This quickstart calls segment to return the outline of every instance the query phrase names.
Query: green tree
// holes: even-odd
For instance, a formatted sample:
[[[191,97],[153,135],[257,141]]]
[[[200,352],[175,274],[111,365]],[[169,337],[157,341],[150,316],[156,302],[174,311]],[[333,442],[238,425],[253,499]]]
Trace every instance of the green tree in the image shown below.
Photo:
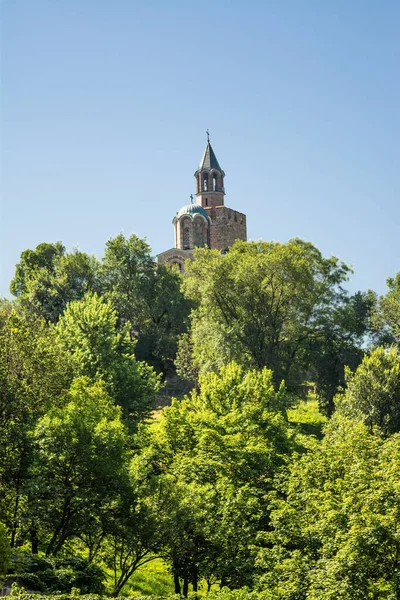
[[[10,565],[10,560],[11,550],[5,526],[0,522],[0,576],[6,574],[7,570]]]
[[[129,321],[131,338],[137,340],[137,357],[147,362],[156,368],[159,373],[171,371],[176,354],[178,336],[187,330],[189,312],[192,305],[181,293],[181,277],[177,272],[155,262],[151,255],[150,248],[145,240],[133,235],[127,238],[120,234],[107,242],[105,254],[101,268],[101,277],[106,296],[115,307],[120,321],[123,324]]]
[[[54,244],[43,243],[38,245],[35,250],[26,250],[21,255],[21,259],[16,268],[15,276],[10,286],[11,292],[26,304],[50,322],[56,322],[69,302],[83,297],[87,291],[100,291],[100,286],[98,278],[98,262],[95,258],[77,250],[67,253],[60,241]]]
[[[341,302],[345,294],[340,285],[347,279],[349,268],[334,257],[325,259],[313,245],[296,239],[285,244],[261,242],[237,242],[225,256],[214,250],[201,249],[196,251],[195,258],[188,266],[184,286],[187,295],[200,303],[192,314],[193,361],[200,371],[216,370],[232,360],[249,367],[262,368],[266,366],[273,371],[275,384],[284,379],[288,389],[297,389],[310,365],[309,353],[312,342],[323,333],[320,326],[321,318]]]
[[[336,397],[336,406],[340,412],[354,419],[363,421],[371,430],[377,429],[380,434],[384,437],[400,431],[400,353],[394,346],[388,350],[382,347],[378,347],[365,357],[357,370],[353,374],[348,368],[346,373],[347,387],[345,393]]]
[[[234,363],[222,368],[218,374],[210,373],[200,378],[199,391],[165,409],[154,433],[153,445],[156,449],[157,463],[163,472],[176,480],[173,526],[165,544],[164,555],[168,560],[175,577],[175,590],[179,591],[179,579],[183,579],[183,593],[187,593],[189,581],[196,588],[198,578],[203,577],[210,583],[217,580],[223,585],[238,587],[251,583],[254,572],[254,543],[257,532],[268,524],[268,514],[263,507],[265,496],[271,491],[273,475],[284,465],[291,446],[285,414],[287,396],[283,387],[275,391],[272,380],[272,373],[268,369],[247,371]]]
[[[363,359],[365,351],[363,347],[367,338],[371,336],[371,323],[376,307],[376,295],[370,291],[366,293],[358,292],[350,297],[342,296],[340,303],[329,308],[327,312],[320,315],[319,322],[315,324],[318,332],[311,341],[310,348],[310,358],[311,369],[310,376],[316,383],[320,406],[326,414],[331,415],[334,410],[334,397],[338,389],[346,387],[345,367],[355,370]]]
[[[138,358],[151,364],[158,372],[162,372],[167,375],[175,371],[174,361],[177,353],[179,336],[187,331],[189,324],[189,314],[193,303],[186,298],[181,290],[182,276],[175,270],[162,265],[157,265],[150,275],[144,293],[145,308],[141,334],[139,337],[136,349]]]
[[[69,386],[71,374],[68,356],[63,350],[54,331],[50,330],[43,319],[31,312],[24,310],[21,307],[5,304],[0,319],[0,425],[2,442],[0,446],[0,517],[10,530],[12,547],[16,544],[20,520],[20,510],[23,500],[28,468],[31,460],[31,443],[29,433],[37,421],[50,407],[58,404],[63,393]]]
[[[101,379],[105,382],[109,393],[122,408],[124,416],[133,425],[139,420],[147,417],[153,408],[156,393],[159,387],[159,379],[151,367],[134,359],[135,343],[131,341],[129,336],[130,324],[126,323],[122,330],[117,330],[117,313],[111,304],[96,294],[88,293],[83,299],[69,303],[65,311],[56,326],[60,343],[70,355],[75,375],[90,377],[93,381]]]
[[[321,444],[315,443],[310,452],[292,463],[289,477],[282,485],[281,493],[271,503],[271,528],[261,536],[264,546],[259,555],[258,566],[264,573],[259,581],[266,600],[319,600],[373,598],[379,600],[399,597],[399,526],[400,492],[398,484],[400,469],[400,438],[397,434],[385,442],[369,433],[364,425],[336,415],[327,428],[325,437]]]
[[[111,510],[113,502],[117,500],[125,484],[127,473],[127,434],[121,419],[121,409],[113,404],[102,382],[91,383],[87,378],[79,378],[74,381],[62,407],[53,408],[39,420],[34,430],[33,441],[35,449],[29,492],[29,511],[34,521],[39,524],[39,534],[43,539],[43,547],[47,555],[57,555],[67,540],[80,536],[92,525],[91,517],[105,508]]]
[[[131,460],[129,472],[129,488],[114,510],[114,516],[108,524],[108,532],[102,554],[105,563],[113,570],[113,596],[118,596],[133,575],[138,569],[158,556],[163,547],[173,525],[174,503],[174,494],[170,492],[175,487],[175,482],[168,481],[166,477],[160,477],[152,462],[147,460],[147,457],[137,455]]]
[[[113,304],[122,322],[130,321],[135,336],[141,335],[141,325],[144,319],[145,308],[144,303],[145,288],[148,280],[155,268],[155,264],[151,254],[151,250],[145,239],[142,239],[133,234],[127,239],[122,233],[107,242],[101,269],[101,275],[104,288],[107,297]]]
[[[376,343],[387,346],[394,344],[399,345],[400,337],[400,272],[393,278],[386,279],[388,290],[387,294],[380,297],[377,309],[374,315],[373,322]]]
[[[55,274],[56,270],[55,266],[57,262],[65,253],[65,248],[60,241],[55,243],[42,243],[37,246],[35,250],[25,250],[21,255],[21,260],[17,265],[15,275],[10,285],[10,290],[12,294],[18,297],[28,292],[31,281],[35,279],[38,275],[44,271],[50,274]]]

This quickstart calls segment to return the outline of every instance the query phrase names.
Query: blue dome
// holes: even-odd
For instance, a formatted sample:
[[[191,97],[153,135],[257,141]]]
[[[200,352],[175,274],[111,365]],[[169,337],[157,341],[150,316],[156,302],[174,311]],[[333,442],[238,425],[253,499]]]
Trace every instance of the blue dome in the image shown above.
[[[176,214],[176,218],[178,218],[178,219],[184,215],[188,215],[192,218],[193,218],[195,214],[200,214],[206,218],[207,219],[208,219],[208,215],[205,209],[199,205],[195,204],[188,204],[180,209]]]

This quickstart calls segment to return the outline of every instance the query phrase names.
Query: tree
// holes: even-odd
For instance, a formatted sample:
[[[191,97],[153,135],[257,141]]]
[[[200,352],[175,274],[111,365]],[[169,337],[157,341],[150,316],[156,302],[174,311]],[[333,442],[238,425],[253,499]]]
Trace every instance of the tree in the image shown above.
[[[268,369],[247,371],[235,363],[222,368],[219,373],[209,373],[200,378],[199,391],[165,409],[154,433],[153,445],[159,469],[175,479],[173,522],[170,535],[166,539],[164,555],[168,560],[175,577],[175,590],[179,591],[179,579],[183,579],[183,593],[187,593],[189,581],[196,587],[198,578],[203,577],[210,582],[217,580],[223,585],[238,587],[251,583],[254,572],[254,541],[258,531],[268,524],[268,513],[263,507],[265,495],[272,489],[273,476],[284,464],[291,445],[285,413],[288,397],[283,387],[275,391],[272,380],[272,373]]]
[[[175,270],[159,264],[149,276],[144,292],[145,309],[143,323],[141,327],[142,334],[138,337],[137,350],[138,358],[151,364],[158,372],[162,372],[167,375],[175,370],[174,363],[178,347],[178,338],[187,331],[189,324],[189,314],[194,304],[186,298],[181,290],[182,276]]]
[[[348,368],[346,374],[347,388],[345,393],[336,397],[336,406],[340,412],[354,419],[363,421],[369,427],[371,431],[375,429],[384,437],[400,431],[400,355],[398,350],[394,347],[387,350],[382,347],[378,347],[365,357],[357,370],[353,374]]]
[[[130,321],[131,327],[130,332],[131,338],[137,340],[137,356],[156,368],[158,372],[171,371],[176,353],[178,336],[187,330],[189,312],[192,305],[183,295],[180,289],[181,277],[177,272],[155,262],[150,253],[150,248],[145,240],[132,235],[127,239],[121,234],[107,242],[105,255],[101,267],[101,277],[106,296],[116,309],[121,324]]]
[[[15,546],[17,542],[20,520],[21,505],[24,499],[24,491],[28,474],[28,468],[31,461],[31,444],[30,431],[40,417],[54,405],[58,404],[63,393],[69,386],[71,374],[68,356],[63,350],[54,331],[48,328],[44,320],[30,311],[24,310],[19,306],[4,304],[0,320],[0,425],[2,442],[0,446],[0,518],[8,527],[11,533],[11,545]]]
[[[168,537],[173,526],[173,521],[171,517],[174,513],[173,494],[171,494],[174,484],[154,472],[153,464],[142,456],[136,455],[131,461],[129,472],[129,488],[115,508],[113,518],[108,527],[108,533],[103,552],[104,561],[112,569],[114,578],[113,589],[113,596],[118,596],[134,573],[145,564],[157,558]]]
[[[10,286],[11,292],[19,298],[21,302],[27,304],[48,321],[55,323],[69,302],[83,297],[87,291],[101,291],[98,276],[98,262],[95,258],[77,250],[67,253],[60,241],[54,244],[43,243],[38,245],[35,250],[27,250],[22,253],[20,262],[17,266],[15,276]]]
[[[57,262],[65,253],[65,248],[60,241],[55,243],[42,243],[37,246],[35,250],[25,250],[21,255],[21,259],[16,268],[15,276],[10,285],[10,290],[13,295],[18,297],[28,292],[31,281],[35,279],[38,275],[44,271],[49,274],[55,274],[56,270],[55,266]]]
[[[9,541],[7,536],[7,532],[5,526],[0,522],[0,575],[5,575],[10,564],[10,560],[11,550]]]
[[[126,323],[122,330],[117,330],[117,314],[111,303],[95,294],[88,293],[82,300],[70,302],[56,327],[60,343],[70,355],[75,375],[91,377],[92,381],[101,379],[105,382],[108,392],[122,408],[124,417],[134,426],[138,420],[148,417],[153,407],[156,393],[159,387],[159,379],[151,367],[136,360],[134,355],[135,347],[129,336],[130,324]]]
[[[155,264],[151,254],[150,247],[145,240],[133,235],[126,239],[122,233],[106,242],[106,248],[101,268],[101,275],[104,288],[107,298],[111,301],[123,323],[127,321],[131,323],[134,334],[138,337],[141,332],[141,323],[143,322],[145,309],[144,302],[144,289],[148,280],[155,268]]]
[[[328,426],[322,444],[315,443],[310,452],[292,463],[288,479],[282,483],[281,493],[271,503],[271,528],[263,536],[264,548],[259,552],[258,566],[264,573],[260,579],[261,594],[268,600],[317,600],[373,598],[379,600],[398,597],[400,589],[399,570],[400,545],[399,533],[400,492],[398,483],[400,472],[400,436],[396,434],[384,442],[379,437],[371,435],[363,424],[335,415]]]
[[[374,315],[373,324],[375,329],[376,343],[387,346],[393,344],[399,345],[400,339],[400,272],[393,278],[388,278],[386,281],[388,288],[387,294],[379,298],[378,308]]]
[[[57,555],[67,540],[79,536],[91,526],[91,516],[106,507],[109,511],[125,486],[127,474],[127,434],[121,419],[121,409],[113,404],[102,382],[91,383],[86,377],[74,380],[63,406],[53,408],[39,420],[34,430],[33,441],[35,450],[29,492],[29,511],[33,520],[39,525],[46,555]]]
[[[226,255],[206,249],[196,250],[194,259],[188,266],[183,288],[189,297],[199,302],[199,307],[192,312],[193,359],[201,373],[216,369],[232,360],[248,367],[261,369],[266,366],[273,371],[275,385],[284,380],[289,390],[297,389],[305,374],[310,368],[309,351],[311,343],[323,333],[319,324],[322,317],[341,302],[344,295],[341,285],[347,278],[349,268],[334,257],[325,259],[313,245],[296,239],[284,244],[260,242],[249,243],[238,241]]]
[[[370,291],[366,293],[358,292],[350,297],[343,296],[339,304],[331,307],[325,314],[321,314],[317,325],[318,333],[312,340],[310,346],[310,358],[311,368],[310,377],[315,381],[318,394],[320,407],[329,416],[334,412],[334,397],[338,389],[346,387],[345,367],[355,370],[363,359],[365,341],[371,334],[371,323],[376,307],[376,295]]]

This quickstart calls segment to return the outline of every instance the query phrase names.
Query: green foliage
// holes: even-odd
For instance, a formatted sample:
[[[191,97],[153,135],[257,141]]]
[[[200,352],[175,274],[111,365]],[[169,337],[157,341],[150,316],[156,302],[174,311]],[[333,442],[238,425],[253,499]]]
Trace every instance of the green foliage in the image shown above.
[[[10,556],[11,550],[5,526],[0,522],[0,576],[5,574],[10,564]]]
[[[247,588],[234,590],[229,590],[225,588],[219,592],[212,592],[206,596],[210,600],[262,600],[263,596],[254,592],[250,592]],[[107,596],[94,594],[80,595],[78,590],[75,587],[71,592],[66,594],[46,595],[42,595],[39,597],[43,600],[113,600]],[[171,594],[167,594],[160,596],[155,594],[149,595],[132,595],[122,596],[125,600],[178,600],[179,596]],[[32,594],[26,593],[22,587],[17,584],[13,584],[13,588],[11,594],[12,597],[17,597],[21,600],[37,600],[37,594]],[[198,598],[199,594],[190,594],[190,598]]]
[[[400,465],[400,438],[397,434],[384,442],[369,433],[364,425],[336,416],[329,425],[324,440],[291,466],[290,478],[282,486],[287,499],[276,498],[272,503],[271,521],[272,531],[263,535],[264,549],[260,551],[258,565],[264,573],[261,579],[264,597],[284,600],[301,599],[305,600],[342,598],[348,600],[363,598],[397,598],[399,593],[399,533],[400,489],[399,485]]]
[[[388,278],[386,282],[388,287],[388,293],[379,299],[379,308],[374,316],[374,323],[377,335],[382,344],[393,343],[398,344],[400,339],[400,272],[393,278]]]
[[[10,530],[11,546],[17,544],[23,499],[23,493],[32,456],[29,432],[37,420],[52,406],[58,405],[63,392],[68,388],[71,375],[68,357],[62,349],[54,332],[47,327],[45,321],[33,313],[11,305],[4,305],[0,320],[0,425],[2,442],[0,446],[0,517]]]
[[[218,586],[220,593],[208,595],[211,600],[325,600],[394,599],[400,596],[400,486],[399,354],[395,348],[373,350],[362,360],[372,321],[377,337],[398,342],[400,279],[390,280],[388,294],[378,302],[373,292],[349,296],[342,288],[350,269],[335,258],[325,259],[313,245],[295,239],[286,244],[237,242],[226,255],[205,249],[198,250],[184,277],[153,260],[146,240],[120,235],[108,241],[102,262],[79,251],[67,253],[61,243],[43,244],[22,254],[11,288],[17,300],[0,302],[0,522],[0,571],[7,569],[8,536],[14,549],[32,547],[32,556],[13,551],[14,570],[20,583],[31,590],[68,592],[64,598],[79,598],[79,591],[103,594],[104,568],[110,577],[106,587],[116,596],[122,592],[162,593],[203,594]],[[195,384],[195,390],[150,420],[161,372],[170,376],[175,358],[177,373]],[[330,416],[338,386],[346,387],[336,399],[338,410],[330,421],[318,411],[318,404]],[[166,586],[166,572],[149,581],[161,559],[173,578]],[[305,403],[298,400],[311,386],[316,394]],[[15,584],[13,596],[30,598]]]
[[[312,244],[296,239],[285,244],[261,242],[237,242],[226,255],[206,249],[196,250],[194,261],[188,265],[184,288],[189,297],[199,302],[199,306],[192,314],[193,361],[202,373],[216,369],[232,360],[248,367],[262,368],[266,366],[273,371],[275,384],[284,380],[289,389],[298,389],[305,372],[310,366],[309,354],[310,347],[323,330],[321,323],[332,308],[341,302],[344,293],[340,285],[347,277],[349,268],[335,258],[324,259],[321,254]]]
[[[265,497],[273,487],[272,481],[275,474],[286,462],[286,454],[290,451],[291,443],[284,414],[287,401],[287,396],[283,387],[275,391],[272,381],[272,373],[266,369],[248,372],[234,363],[222,368],[219,374],[210,373],[200,378],[200,391],[165,409],[154,430],[153,450],[149,451],[148,441],[143,442],[146,448],[143,458],[153,464],[156,459],[164,488],[171,482],[170,495],[173,501],[168,516],[170,523],[165,541],[164,555],[169,562],[175,577],[184,581],[183,593],[189,581],[197,582],[201,576],[211,584],[216,581],[236,588],[251,582],[254,572],[254,542],[258,531],[269,521],[264,508]]]
[[[101,268],[101,276],[106,297],[112,302],[122,323],[129,322],[131,336],[138,341],[137,348],[137,356],[155,367],[158,372],[171,370],[177,349],[177,337],[186,331],[191,304],[183,295],[180,289],[181,277],[177,272],[157,263],[152,259],[147,242],[134,235],[126,238],[121,234],[107,242],[105,254]]]
[[[39,244],[35,250],[27,250],[22,253],[10,289],[21,305],[28,307],[49,322],[56,323],[70,302],[82,299],[88,292],[104,294],[114,307],[118,317],[118,326],[124,329],[126,323],[130,322],[130,337],[137,340],[137,356],[156,368],[157,372],[166,372],[172,370],[177,348],[177,337],[186,331],[191,304],[180,291],[181,277],[177,272],[155,262],[150,253],[150,248],[145,240],[133,235],[127,238],[120,234],[107,242],[104,258],[100,262],[94,257],[77,250],[67,253],[61,242]]]
[[[15,276],[10,285],[10,290],[13,295],[18,296],[28,292],[30,282],[36,278],[43,271],[53,274],[55,273],[55,263],[65,253],[65,249],[61,242],[57,242],[53,244],[49,243],[40,243],[35,250],[25,250],[21,255],[21,259],[16,268]]]
[[[35,250],[26,250],[21,255],[21,259],[16,268],[15,276],[10,286],[11,293],[20,298],[23,303],[27,304],[48,321],[56,322],[70,301],[82,298],[87,291],[100,291],[100,286],[97,275],[98,263],[95,258],[77,250],[68,255],[60,241],[54,244],[43,243],[38,245]]]
[[[56,592],[61,593],[66,593],[71,592],[74,588],[78,588],[83,595],[89,593],[98,594],[104,593],[104,581],[105,575],[102,569],[84,559],[75,557],[44,559],[36,555],[13,552],[12,569],[13,573],[18,576],[19,584],[26,588],[37,592],[46,593]]]
[[[74,380],[71,389],[66,396],[64,406],[52,409],[38,421],[34,431],[33,440],[35,451],[31,475],[29,511],[32,519],[37,523],[45,540],[46,555],[57,555],[67,540],[77,535],[84,537],[85,532],[88,536],[94,526],[92,515],[105,515],[109,506],[118,496],[124,483],[126,457],[127,435],[120,418],[120,409],[114,405],[105,390],[102,382],[91,384],[86,378]]]
[[[327,311],[319,316],[318,333],[313,339],[310,345],[310,363],[312,367],[312,373],[318,392],[320,406],[326,415],[332,415],[334,408],[334,397],[338,389],[346,386],[345,367],[356,369],[364,355],[363,344],[364,340],[370,333],[371,320],[376,308],[376,295],[370,291],[365,293],[358,292],[352,296],[348,297],[342,294],[338,303],[329,307]]]
[[[301,401],[296,405],[288,410],[288,419],[290,423],[297,427],[301,434],[308,436],[312,435],[320,439],[324,436],[322,430],[328,418],[320,412],[318,398],[309,393],[307,401]]]
[[[118,316],[112,305],[96,294],[89,293],[81,300],[70,303],[64,312],[56,327],[60,342],[70,355],[75,374],[89,377],[93,380],[102,379],[105,383],[108,391],[122,408],[124,415],[133,425],[139,420],[149,416],[151,410],[154,406],[155,395],[159,387],[159,379],[151,367],[142,362],[137,362],[134,355],[135,345],[129,338],[129,323],[119,332],[116,327]]]
[[[400,430],[400,358],[399,351],[393,347],[386,351],[383,347],[378,347],[365,357],[362,363],[354,373],[347,369],[347,388],[345,394],[337,396],[336,401],[337,409],[342,413],[354,419],[363,421],[371,430],[376,428],[379,433],[385,437]]]
[[[173,587],[173,583],[171,578],[171,574],[166,565],[161,559],[155,559],[145,565],[134,574],[129,583],[124,590],[124,593],[128,596],[133,596],[137,594],[145,596],[167,596],[172,595],[174,591]]]
[[[144,305],[143,298],[143,288],[147,279],[154,270],[155,264],[151,256],[150,248],[146,241],[133,234],[129,238],[125,238],[122,233],[107,242],[101,269],[101,274],[107,298],[111,300],[121,320],[131,322],[133,328],[139,327],[143,318]]]

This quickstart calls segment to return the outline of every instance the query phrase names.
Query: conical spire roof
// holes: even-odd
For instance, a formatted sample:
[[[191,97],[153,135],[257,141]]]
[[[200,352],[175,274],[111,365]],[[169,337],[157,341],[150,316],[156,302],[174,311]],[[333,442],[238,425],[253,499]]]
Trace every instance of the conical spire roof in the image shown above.
[[[198,169],[200,171],[204,169],[216,169],[222,171],[211,145],[209,141],[208,142]]]

